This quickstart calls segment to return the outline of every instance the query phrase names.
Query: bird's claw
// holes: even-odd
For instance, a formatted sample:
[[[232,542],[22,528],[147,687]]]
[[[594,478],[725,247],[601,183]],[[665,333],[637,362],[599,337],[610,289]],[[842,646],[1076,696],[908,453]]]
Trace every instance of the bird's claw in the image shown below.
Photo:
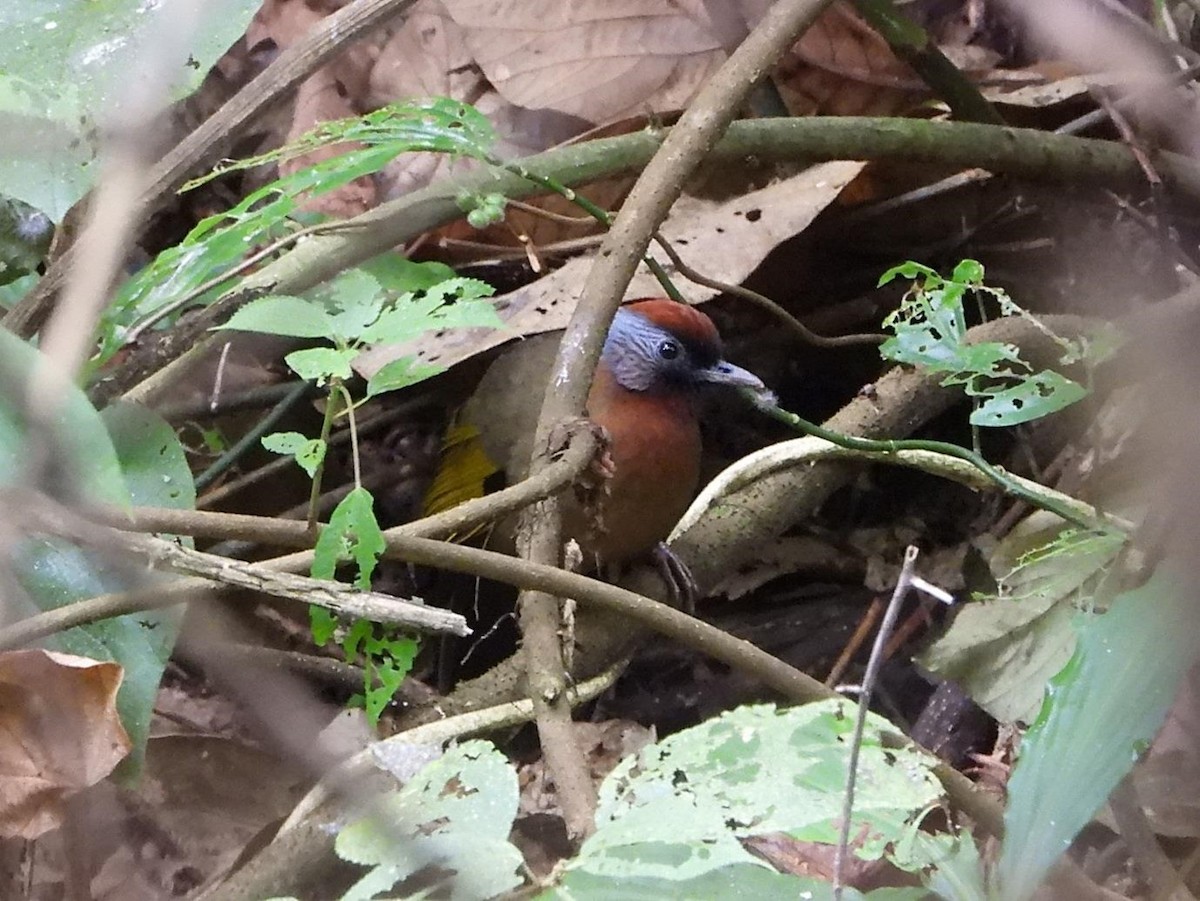
[[[672,606],[694,616],[696,603],[699,597],[699,586],[686,563],[664,542],[659,542],[655,547],[653,555],[656,566],[668,589]]]

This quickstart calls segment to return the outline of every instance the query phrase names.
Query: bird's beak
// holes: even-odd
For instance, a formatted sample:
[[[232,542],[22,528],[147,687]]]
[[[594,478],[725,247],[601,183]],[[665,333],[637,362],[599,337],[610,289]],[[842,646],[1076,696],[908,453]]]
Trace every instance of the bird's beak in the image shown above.
[[[721,359],[713,366],[700,370],[697,375],[700,381],[712,384],[717,384],[748,388],[756,392],[763,392],[767,390],[763,382],[751,372]]]

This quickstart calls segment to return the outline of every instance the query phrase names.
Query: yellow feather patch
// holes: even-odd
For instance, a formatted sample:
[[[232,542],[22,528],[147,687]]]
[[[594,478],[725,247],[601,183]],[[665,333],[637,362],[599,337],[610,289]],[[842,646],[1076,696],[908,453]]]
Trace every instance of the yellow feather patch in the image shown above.
[[[449,426],[443,439],[438,471],[425,496],[422,514],[428,516],[450,509],[464,501],[485,495],[485,481],[500,470],[487,455],[480,439],[478,429],[473,426],[457,422]]]

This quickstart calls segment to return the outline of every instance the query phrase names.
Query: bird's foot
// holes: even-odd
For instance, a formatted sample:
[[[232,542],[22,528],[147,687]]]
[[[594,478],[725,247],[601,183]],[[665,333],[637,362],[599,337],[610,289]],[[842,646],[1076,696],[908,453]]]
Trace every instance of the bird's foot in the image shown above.
[[[672,606],[694,616],[696,603],[699,597],[699,586],[686,563],[664,542],[660,542],[654,547],[653,555],[656,566],[668,589]]]

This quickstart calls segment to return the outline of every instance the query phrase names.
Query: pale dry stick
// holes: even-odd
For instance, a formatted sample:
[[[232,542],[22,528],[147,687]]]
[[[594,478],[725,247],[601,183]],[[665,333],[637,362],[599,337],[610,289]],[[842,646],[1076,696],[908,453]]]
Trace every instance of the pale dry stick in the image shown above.
[[[448,611],[403,600],[382,593],[359,591],[342,583],[269,570],[257,564],[220,557],[177,545],[173,542],[148,535],[135,534],[84,520],[72,511],[44,496],[16,489],[8,489],[2,495],[6,507],[21,510],[29,529],[69,540],[103,552],[132,556],[150,568],[211,580],[226,585],[299,602],[323,606],[340,615],[409,628],[422,632],[463,636],[471,634],[464,618]]]
[[[604,338],[626,288],[651,239],[682,190],[682,185],[719,141],[747,95],[775,61],[818,17],[830,0],[780,0],[768,8],[764,16],[699,93],[643,170],[613,223],[585,281],[580,300],[565,331],[539,416],[530,470],[534,475],[544,467],[551,436],[560,423],[578,418],[583,411]],[[563,666],[558,599],[540,592],[524,592],[520,604],[527,682],[537,713],[538,730],[547,764],[558,786],[569,834],[581,838],[593,828],[596,799],[588,768],[573,740],[570,706],[564,702],[568,678]],[[561,549],[561,510],[551,501],[525,512],[519,548],[523,557],[537,563],[556,565]]]
[[[875,638],[868,664],[859,693],[858,712],[850,748],[838,843],[836,847],[832,882],[834,898],[840,901],[843,895],[843,879],[845,860],[849,847],[858,764],[872,693],[877,682],[880,669],[886,656],[884,650],[899,614],[904,599],[911,589],[928,591],[932,587],[915,576],[915,565],[919,551],[914,545],[906,548],[901,571]],[[936,588],[933,595],[943,602],[953,602],[953,598]]]
[[[616,613],[751,675],[784,697],[800,703],[839,696],[814,679],[751,644],[702,621],[626,589],[555,567],[539,565],[490,551],[413,537],[398,527],[384,532],[389,546],[385,556],[421,565],[436,566],[580,601]],[[140,607],[129,607],[127,595],[120,598],[126,605],[121,609],[100,609],[107,599],[96,598],[33,617],[0,631],[0,650],[20,645],[12,641],[16,628],[53,620],[61,629],[113,615],[175,604],[188,593],[207,598],[215,596],[201,580],[188,579],[157,586],[155,592],[145,592]],[[260,517],[179,511],[143,511],[143,525],[168,525],[176,533],[210,534],[205,524],[255,521],[256,528],[241,533],[260,536],[274,535],[278,544],[291,532],[297,541],[304,524]],[[1002,833],[1002,811],[992,798],[977,791],[966,777],[941,762],[932,762],[933,769],[953,803],[991,835]],[[308,566],[312,552],[300,552],[257,565],[278,569]],[[80,616],[76,610],[88,609],[91,616]],[[43,629],[25,640],[50,633]]]
[[[384,536],[394,541],[409,537],[457,535],[516,511],[540,497],[563,489],[591,463],[597,450],[595,435],[587,429],[573,433],[561,459],[542,473],[492,495],[468,501],[442,513],[387,530]],[[118,511],[98,517],[117,527],[132,526],[140,530],[221,539],[233,539],[271,545],[311,548],[314,539],[303,522],[235,514],[168,509],[139,508],[129,513]],[[176,604],[195,596],[212,597],[211,584],[202,579],[183,579],[149,589],[102,595],[33,615],[0,630],[0,650],[18,647],[69,628],[135,612]],[[309,549],[253,564],[265,570],[291,572],[307,571],[315,557]]]
[[[926,450],[869,451],[846,448],[814,436],[806,436],[771,445],[745,457],[726,468],[704,488],[675,527],[672,538],[687,531],[713,510],[719,509],[723,498],[750,484],[775,474],[821,461],[850,460],[905,466],[950,479],[977,490],[999,490],[1000,486],[989,476],[967,461]],[[1072,511],[1083,519],[1098,519],[1100,515],[1094,506],[1028,479],[1009,473],[1007,478],[1032,493]],[[1119,518],[1109,517],[1106,522],[1129,531],[1133,524]]]

